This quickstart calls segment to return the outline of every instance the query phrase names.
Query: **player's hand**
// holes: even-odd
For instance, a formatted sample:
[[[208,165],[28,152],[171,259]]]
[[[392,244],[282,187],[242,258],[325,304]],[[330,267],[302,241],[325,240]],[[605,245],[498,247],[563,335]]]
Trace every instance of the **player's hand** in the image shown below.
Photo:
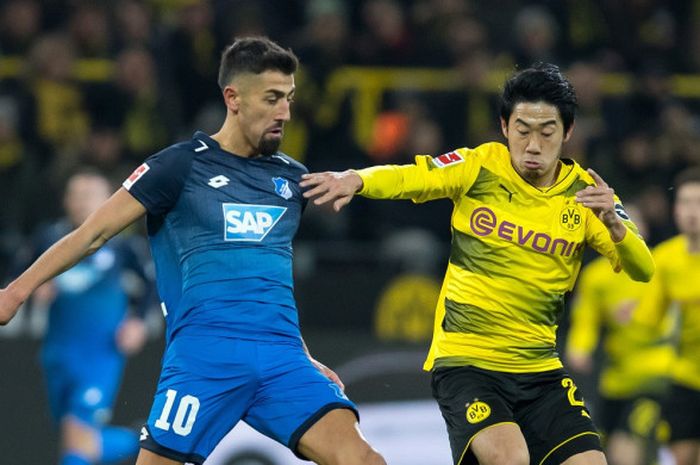
[[[595,186],[588,186],[576,193],[576,201],[586,207],[592,210],[595,214],[611,233],[611,237],[615,242],[619,242],[624,236],[626,229],[615,210],[614,190],[592,169],[586,170],[593,178],[596,184]]]
[[[24,301],[24,299],[8,288],[0,289],[0,325],[6,325],[14,316],[17,312]]]
[[[583,374],[588,374],[592,373],[593,369],[593,361],[591,356],[586,354],[566,353],[566,361],[569,368],[573,371]]]
[[[312,363],[321,373],[332,381],[337,384],[343,391],[345,387],[343,383],[335,372],[320,362],[310,357]]]
[[[321,205],[332,202],[333,209],[337,212],[351,201],[356,192],[362,188],[363,182],[360,176],[355,172],[351,170],[347,170],[342,172],[326,172],[306,174],[302,175],[302,181],[298,184],[303,188],[309,188],[303,194],[305,198],[312,199],[315,205]]]
[[[117,345],[120,351],[126,355],[131,355],[136,353],[141,350],[146,341],[147,335],[146,325],[142,319],[134,317],[129,317],[121,324],[117,332]]]

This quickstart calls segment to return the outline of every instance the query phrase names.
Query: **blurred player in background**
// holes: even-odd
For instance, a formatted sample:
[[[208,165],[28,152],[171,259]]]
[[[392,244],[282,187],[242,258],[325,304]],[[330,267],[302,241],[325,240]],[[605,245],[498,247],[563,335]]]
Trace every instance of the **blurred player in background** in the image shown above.
[[[599,257],[584,268],[578,281],[571,314],[571,324],[567,339],[566,358],[567,366],[575,372],[588,376],[594,373],[594,354],[599,342],[601,333],[605,334],[602,344],[602,365],[598,386],[599,399],[595,411],[596,423],[604,437],[603,441],[608,459],[612,465],[642,465],[655,463],[658,455],[658,435],[664,436],[660,401],[667,386],[668,371],[673,355],[673,347],[670,340],[675,320],[670,314],[650,340],[640,340],[636,330],[630,323],[634,307],[639,303],[640,296],[648,284],[631,280],[625,273],[614,273],[605,257]],[[627,212],[635,219],[641,235],[645,236],[645,224],[634,206],[627,205]]]
[[[616,270],[623,270],[636,280],[649,281],[655,267],[649,251],[610,187],[592,169],[587,172],[574,161],[561,158],[563,145],[571,136],[577,103],[574,89],[554,65],[540,64],[516,74],[505,83],[501,108],[501,128],[509,146],[490,142],[474,149],[462,148],[434,157],[418,155],[413,165],[383,165],[356,171],[316,173],[304,176],[301,186],[309,189],[303,194],[321,204],[331,202],[337,211],[349,202],[355,194],[382,199],[409,199],[418,202],[447,197],[454,201],[451,254],[436,312],[433,342],[424,368],[433,371],[433,391],[446,421],[455,464],[503,465],[508,464],[605,464],[599,437],[574,383],[564,369],[556,351],[556,330],[566,293],[572,289],[580,267],[585,244],[605,255]]]
[[[681,172],[675,182],[674,218],[680,234],[654,247],[654,258],[657,265],[657,273],[642,295],[640,302],[633,315],[633,321],[638,331],[653,334],[670,311],[678,311],[679,331],[677,353],[670,370],[671,386],[663,408],[663,416],[670,426],[670,447],[677,465],[700,465],[700,166]]]
[[[145,342],[146,332],[143,317],[149,304],[153,302],[153,285],[146,272],[147,248],[134,237],[120,236],[94,254],[83,259],[73,267],[39,287],[32,297],[35,312],[41,307],[48,307],[48,327],[44,339],[41,357],[51,410],[60,427],[61,465],[80,465],[118,461],[137,455],[139,437],[137,431],[107,425],[120,385],[126,356],[139,350]],[[65,218],[42,229],[36,236],[33,249],[36,258],[58,240],[78,227],[111,195],[112,188],[108,180],[97,171],[81,170],[69,178],[64,196]],[[131,292],[127,293],[125,282],[138,283]],[[133,311],[129,313],[130,295],[135,295]]]
[[[122,187],[79,228],[45,253],[21,276],[0,293],[0,322],[8,322],[25,298],[43,282],[102,246],[109,238],[145,214],[167,329],[163,366],[150,416],[141,433],[141,448],[136,465],[201,464],[224,435],[240,420],[285,445],[298,455],[324,465],[385,465],[383,458],[369,446],[359,432],[356,407],[345,395],[337,375],[309,355],[300,333],[292,279],[292,241],[305,205],[298,183],[307,168],[278,151],[295,92],[294,74],[298,65],[296,55],[265,38],[238,39],[223,51],[218,79],[227,110],[222,128],[212,136],[197,131],[191,140],[176,144],[148,158],[124,183]]]

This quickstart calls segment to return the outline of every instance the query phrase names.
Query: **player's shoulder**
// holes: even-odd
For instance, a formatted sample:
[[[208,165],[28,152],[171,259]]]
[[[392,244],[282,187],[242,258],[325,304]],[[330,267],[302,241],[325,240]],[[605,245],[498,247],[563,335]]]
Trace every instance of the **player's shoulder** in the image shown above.
[[[280,163],[288,169],[292,171],[296,171],[302,173],[300,174],[305,174],[309,172],[308,168],[303,164],[290,156],[282,152],[278,152],[270,156],[271,161],[275,162]]]
[[[427,159],[433,165],[430,168],[434,167],[441,168],[451,167],[465,162],[481,164],[504,156],[508,158],[508,149],[503,145],[496,142],[489,142],[473,148],[467,147],[456,148],[444,153],[430,157],[431,156],[418,155],[416,160],[423,159]]]
[[[584,183],[587,185],[595,185],[595,181],[588,171],[577,162],[577,161],[570,158],[562,158],[561,163],[565,166],[569,168],[572,179],[576,179],[580,183]]]
[[[677,235],[660,243],[652,249],[652,252],[656,261],[662,262],[666,259],[674,260],[678,258],[679,254],[683,253],[687,250],[686,245],[687,244],[686,239],[683,235]]]
[[[473,148],[465,147],[455,149],[453,152],[463,157],[472,157],[489,160],[506,158],[509,159],[509,152],[507,147],[503,144],[498,142],[493,141],[481,144]]]

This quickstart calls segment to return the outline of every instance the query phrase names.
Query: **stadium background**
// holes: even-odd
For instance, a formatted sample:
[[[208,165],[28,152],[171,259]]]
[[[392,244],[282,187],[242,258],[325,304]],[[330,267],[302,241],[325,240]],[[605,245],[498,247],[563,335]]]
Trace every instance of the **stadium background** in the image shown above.
[[[61,192],[67,174],[80,165],[98,166],[117,184],[149,154],[200,129],[214,133],[224,116],[216,83],[217,63],[222,47],[238,35],[265,34],[294,50],[302,61],[292,119],[285,132],[284,150],[315,171],[411,161],[413,153],[437,153],[499,139],[497,98],[501,81],[516,68],[541,59],[559,64],[577,88],[580,105],[574,136],[565,154],[598,171],[627,203],[636,203],[650,228],[648,243],[655,244],[674,233],[669,208],[671,178],[681,169],[700,163],[700,0],[557,0],[527,1],[505,0],[307,0],[129,0],[107,1],[48,0],[3,0],[0,4],[0,272],[6,280],[27,239],[39,225],[60,215]],[[425,350],[432,323],[432,308],[449,247],[449,201],[416,206],[406,202],[357,201],[339,215],[308,207],[295,245],[297,290],[302,328],[313,354],[331,366],[361,355],[396,350]],[[56,436],[50,425],[37,356],[44,314],[27,311],[0,333],[0,461],[17,464],[55,463]],[[115,414],[118,423],[131,424],[147,415],[163,345],[158,310],[150,315],[152,337],[145,351],[131,360]],[[374,394],[390,398],[427,395],[427,376],[412,384],[392,378],[374,386]],[[579,380],[591,398],[593,379]]]

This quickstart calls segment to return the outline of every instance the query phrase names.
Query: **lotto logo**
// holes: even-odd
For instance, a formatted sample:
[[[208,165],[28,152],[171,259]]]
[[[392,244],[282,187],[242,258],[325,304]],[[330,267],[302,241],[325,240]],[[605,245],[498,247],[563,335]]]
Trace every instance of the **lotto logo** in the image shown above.
[[[263,205],[256,205],[223,203],[223,209],[225,229],[224,234],[224,240],[229,241],[262,241],[287,210],[286,207]]]

